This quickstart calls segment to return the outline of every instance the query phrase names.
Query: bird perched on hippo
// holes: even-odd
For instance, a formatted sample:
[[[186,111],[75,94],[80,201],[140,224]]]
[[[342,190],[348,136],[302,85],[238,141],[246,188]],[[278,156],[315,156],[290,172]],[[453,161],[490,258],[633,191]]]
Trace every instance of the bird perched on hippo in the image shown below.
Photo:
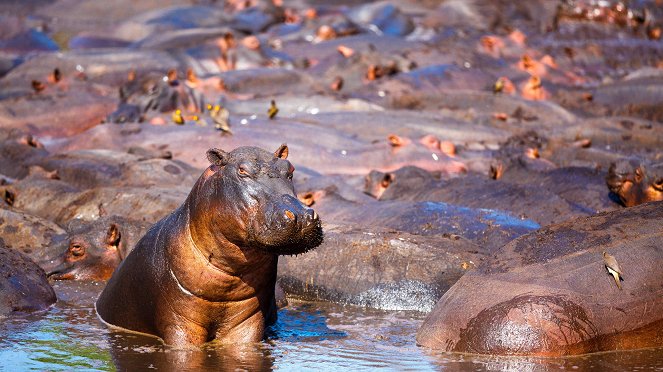
[[[241,147],[229,152],[218,149],[208,149],[207,157],[211,163],[193,187],[185,202],[175,211],[152,226],[114,273],[96,303],[97,314],[108,324],[161,337],[166,344],[179,346],[200,345],[213,339],[225,343],[252,342],[261,340],[267,325],[276,320],[275,286],[278,256],[303,253],[318,246],[324,238],[317,213],[297,201],[292,181],[294,166],[287,160],[288,148],[284,143],[273,153],[254,147]],[[142,290],[136,291],[138,282]]]

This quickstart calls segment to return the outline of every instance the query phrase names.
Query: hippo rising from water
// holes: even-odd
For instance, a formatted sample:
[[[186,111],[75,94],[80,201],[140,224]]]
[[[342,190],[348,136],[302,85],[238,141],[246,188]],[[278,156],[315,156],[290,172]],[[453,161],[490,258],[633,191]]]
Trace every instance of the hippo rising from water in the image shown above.
[[[228,153],[218,149],[210,149],[206,155],[212,163],[198,180],[183,205],[153,226],[116,270],[96,303],[97,312],[104,321],[112,325],[161,337],[167,345],[199,345],[212,340],[224,342],[254,342],[262,339],[266,326],[276,320],[275,287],[278,256],[303,253],[319,245],[323,238],[321,223],[316,213],[299,202],[295,196],[292,181],[294,168],[287,159],[288,147],[284,144],[273,154],[255,147],[241,147]]]

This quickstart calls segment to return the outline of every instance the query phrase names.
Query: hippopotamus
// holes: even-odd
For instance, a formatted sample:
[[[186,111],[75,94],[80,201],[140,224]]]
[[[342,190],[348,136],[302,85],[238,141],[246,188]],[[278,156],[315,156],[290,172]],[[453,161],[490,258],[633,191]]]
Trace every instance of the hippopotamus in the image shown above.
[[[658,347],[662,344],[660,329],[663,321],[663,251],[660,246],[662,235],[663,202],[653,202],[630,208],[619,209],[550,226],[516,239],[495,252],[492,258],[486,260],[475,270],[466,274],[444,294],[417,332],[417,344],[438,350],[497,355],[560,356],[606,351]],[[623,281],[616,283],[608,268],[621,272]]]
[[[98,187],[123,186],[177,186],[181,185],[190,186],[195,182],[196,169],[180,161],[169,159],[163,159],[160,154],[154,151],[148,152],[140,148],[131,148],[126,152],[122,152],[107,150],[81,150],[51,155],[32,162],[48,171],[56,171],[57,178],[71,185],[81,189],[88,189]]]
[[[328,301],[386,310],[411,310],[429,312],[443,293],[466,272],[488,257],[487,250],[458,235],[444,234],[433,236],[424,236],[374,227],[368,228],[361,225],[325,224],[325,241],[315,250],[305,255],[286,257],[279,261],[279,283],[290,296],[311,301]]]
[[[135,185],[131,186],[120,186],[98,187],[87,189],[81,189],[61,180],[35,176],[31,176],[7,186],[0,186],[0,190],[3,194],[5,202],[20,210],[52,221],[60,225],[64,225],[74,218],[91,221],[105,215],[118,215],[133,219],[145,221],[152,223],[162,218],[179,205],[186,197],[186,186],[167,185],[148,187]]]
[[[112,123],[139,122],[143,121],[148,113],[155,112],[160,113],[173,111],[177,109],[193,112],[200,112],[205,104],[204,97],[177,79],[177,72],[173,70],[166,75],[162,73],[152,72],[139,77],[130,74],[127,82],[120,87],[119,92],[120,103],[116,111],[109,114],[105,121]]]
[[[43,310],[47,309],[56,302],[56,296],[54,291],[48,282],[46,275],[43,270],[28,257],[21,253],[15,250],[6,248],[1,238],[0,240],[0,316],[4,316]]]
[[[179,346],[198,345],[214,340],[224,343],[256,342],[262,339],[266,326],[276,320],[275,287],[278,255],[301,254],[318,246],[323,240],[321,221],[313,210],[300,203],[295,196],[292,181],[294,166],[287,160],[289,149],[284,143],[273,154],[257,147],[241,147],[229,152],[214,148],[207,151],[208,160],[212,163],[197,181],[183,204],[152,227],[115,271],[96,303],[97,314],[108,324],[160,337],[166,344]],[[137,281],[144,287],[139,293],[134,290]]]
[[[44,257],[39,263],[45,270],[49,278],[57,280],[108,280],[114,270],[133,248],[138,239],[144,235],[150,225],[143,221],[134,221],[118,216],[105,216],[93,221],[86,221],[75,219],[69,222],[65,227],[67,231],[67,239],[54,246],[50,251],[50,257]]]
[[[663,200],[663,163],[649,166],[644,164],[637,160],[633,159],[625,159],[611,164],[606,177],[606,182],[610,191],[616,195],[624,206],[629,207],[652,201],[658,201]]]
[[[533,220],[542,225],[547,225],[560,222],[573,217],[585,216],[591,213],[570,203],[559,196],[538,185],[530,185],[512,184],[498,180],[492,180],[484,176],[472,174],[443,181],[436,180],[431,174],[419,168],[408,166],[392,172],[383,172],[373,171],[367,176],[365,188],[365,192],[383,201],[387,200],[444,202],[466,207],[502,210],[511,212],[516,215]]]
[[[43,259],[48,256],[50,251],[55,247],[64,243],[67,239],[68,234],[64,229],[52,222],[10,207],[4,208],[0,206],[0,234],[4,242],[5,247],[19,251],[38,263]]]
[[[326,220],[341,221],[345,224],[359,227],[366,231],[386,229],[415,235],[437,237],[451,234],[460,236],[491,251],[503,245],[514,238],[537,229],[541,226],[534,221],[499,210],[473,208],[436,201],[423,200],[419,201],[401,200],[377,201],[365,195],[360,196],[348,191],[350,185],[344,185],[344,180],[332,177],[322,176],[312,178],[298,185],[298,196],[306,205],[315,206],[317,212]],[[361,194],[358,189],[354,192]]]
[[[0,134],[0,173],[6,176],[19,179],[28,175],[29,166],[44,157],[48,155],[48,151],[45,150],[43,144],[32,135],[21,133],[19,131],[11,130],[3,130]]]

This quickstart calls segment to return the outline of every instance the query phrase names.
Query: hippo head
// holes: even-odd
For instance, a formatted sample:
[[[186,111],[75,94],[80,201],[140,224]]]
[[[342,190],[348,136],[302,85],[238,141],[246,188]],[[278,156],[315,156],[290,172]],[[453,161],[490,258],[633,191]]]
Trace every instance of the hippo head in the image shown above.
[[[225,239],[239,247],[250,248],[277,255],[298,254],[314,248],[322,242],[323,236],[320,220],[315,212],[301,203],[295,195],[292,179],[295,168],[287,159],[288,147],[284,144],[273,153],[254,147],[240,147],[229,153],[219,149],[208,149],[207,156],[212,164],[202,176],[194,191],[197,206],[190,206],[189,211],[192,220],[191,225],[207,224],[209,231],[221,233]]]
[[[622,160],[615,163],[611,164],[606,178],[606,182],[610,191],[617,195],[622,203],[626,206],[629,207],[652,201],[658,201],[663,200],[663,164],[647,167],[633,160]]]
[[[107,116],[106,121],[112,123],[139,122],[144,120],[144,114],[152,110],[160,112],[165,112],[172,111],[186,104],[182,99],[178,90],[178,82],[158,73],[150,73],[141,78],[137,78],[133,76],[123,85],[119,88],[120,104],[117,110]]]
[[[50,260],[42,264],[49,277],[56,280],[106,280],[110,278],[114,270],[122,260],[121,248],[122,236],[119,226],[112,222],[107,230],[92,228],[87,228],[83,231],[78,231],[72,234],[67,245],[54,260]]]

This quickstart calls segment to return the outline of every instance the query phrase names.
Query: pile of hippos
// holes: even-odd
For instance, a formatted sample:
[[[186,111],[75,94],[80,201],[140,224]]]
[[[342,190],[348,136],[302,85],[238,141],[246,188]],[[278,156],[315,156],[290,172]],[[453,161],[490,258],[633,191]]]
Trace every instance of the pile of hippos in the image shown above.
[[[166,8],[154,2],[115,1],[111,12],[93,1],[29,1],[0,3],[0,317],[47,309],[57,300],[49,280],[109,280],[96,305],[99,316],[109,324],[159,336],[172,345],[201,344],[214,339],[227,342],[259,341],[284,301],[283,296],[390,310],[416,310],[429,313],[415,337],[420,345],[438,350],[497,355],[557,356],[663,346],[663,42],[663,9],[658,1],[392,1],[350,5],[329,1],[169,1]]]

